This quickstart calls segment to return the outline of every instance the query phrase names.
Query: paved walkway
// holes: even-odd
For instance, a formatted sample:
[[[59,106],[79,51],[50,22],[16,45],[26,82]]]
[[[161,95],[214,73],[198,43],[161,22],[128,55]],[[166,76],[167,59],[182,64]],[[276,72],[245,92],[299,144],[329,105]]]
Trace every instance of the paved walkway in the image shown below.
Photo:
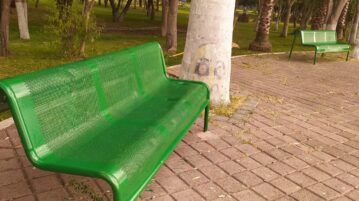
[[[351,201],[359,200],[359,61],[346,62],[336,61],[335,55],[320,59],[319,64],[315,66],[311,65],[312,55],[296,54],[291,62],[287,62],[285,55],[243,57],[234,59],[232,75],[232,94],[248,96],[247,100],[232,118],[212,116],[209,135],[201,134],[202,119],[198,120],[153,180],[143,193],[140,200],[150,200],[163,201],[178,200],[185,201],[218,200],[229,201],[233,200],[248,201],[277,200],[321,201],[322,200]],[[100,180],[41,171],[33,167],[25,158],[15,126],[0,131],[0,200],[33,201],[92,200],[111,200],[111,191],[108,185]]]

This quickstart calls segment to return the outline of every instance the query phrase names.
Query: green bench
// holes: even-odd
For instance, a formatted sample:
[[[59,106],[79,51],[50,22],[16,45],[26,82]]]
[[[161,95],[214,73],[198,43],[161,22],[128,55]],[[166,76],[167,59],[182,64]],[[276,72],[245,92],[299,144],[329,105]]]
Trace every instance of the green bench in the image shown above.
[[[208,121],[209,93],[207,85],[200,82],[171,79],[167,77],[163,54],[158,43],[149,43],[144,45],[81,61],[7,79],[0,81],[0,87],[6,95],[21,139],[27,156],[34,166],[45,170],[87,176],[101,178],[107,181],[112,187],[115,201],[122,201],[135,200],[191,127],[199,115],[205,110],[204,130],[207,131]]]
[[[338,42],[337,40],[336,31],[328,30],[299,30],[294,33],[295,34],[291,48],[289,56],[289,60],[291,57],[292,53],[295,43],[297,35],[297,32],[300,32],[301,40],[301,44],[304,46],[308,46],[315,47],[315,52],[314,59],[313,63],[316,64],[317,60],[317,54],[320,53],[322,54],[330,52],[347,52],[346,62],[347,61],[348,61],[350,49],[350,45],[346,43]]]

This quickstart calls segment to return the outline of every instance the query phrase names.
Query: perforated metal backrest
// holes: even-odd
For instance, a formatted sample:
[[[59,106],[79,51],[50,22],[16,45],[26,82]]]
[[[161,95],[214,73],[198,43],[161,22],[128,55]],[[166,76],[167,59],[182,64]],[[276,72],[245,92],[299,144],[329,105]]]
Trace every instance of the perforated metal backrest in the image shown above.
[[[303,44],[323,44],[328,43],[328,44],[332,43],[336,43],[336,31],[328,30],[301,30],[302,45]]]
[[[50,69],[0,81],[0,86],[6,93],[16,97],[10,103],[14,108],[18,108],[14,115],[20,125],[19,132],[23,133],[25,145],[30,151],[36,150],[37,154],[41,155],[70,141],[84,133],[90,133],[87,131],[98,124],[102,124],[112,118],[121,118],[112,116],[112,110],[120,111],[124,115],[130,110],[136,99],[147,95],[157,88],[165,78],[164,66],[161,48],[157,43],[151,43],[117,52],[70,64],[63,65]]]

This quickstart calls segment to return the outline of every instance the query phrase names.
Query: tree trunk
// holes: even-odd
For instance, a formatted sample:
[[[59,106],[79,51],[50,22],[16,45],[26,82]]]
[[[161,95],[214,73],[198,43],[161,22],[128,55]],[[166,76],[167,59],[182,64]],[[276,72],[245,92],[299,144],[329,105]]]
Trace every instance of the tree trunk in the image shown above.
[[[268,52],[272,51],[272,46],[269,39],[269,33],[270,29],[272,12],[273,8],[274,0],[268,0],[262,2],[262,6],[260,14],[260,21],[258,27],[258,29],[255,40],[250,44],[249,48],[250,50],[259,51],[263,51]]]
[[[167,28],[168,22],[169,0],[162,0],[162,23],[161,32],[161,36],[164,37],[167,35]]]
[[[169,53],[175,53],[177,50],[177,23],[178,5],[179,1],[177,0],[169,0],[168,22],[167,27],[167,33],[166,48]]]
[[[39,4],[39,0],[36,0],[35,4],[35,8],[38,8]]]
[[[27,1],[25,0],[17,0],[15,1],[16,7],[18,20],[18,24],[20,33],[20,38],[24,40],[29,40],[30,38],[30,36],[28,26],[28,20]]]
[[[111,7],[112,11],[113,22],[115,22],[119,20],[119,11],[121,3],[122,2],[118,1],[117,4],[115,0],[109,0],[110,2]]]
[[[108,6],[108,0],[104,0],[105,8],[109,7]]]
[[[101,6],[102,4],[102,0],[98,0],[98,6]]]
[[[278,31],[279,29],[279,25],[281,21],[282,11],[282,4],[283,4],[282,0],[278,0],[278,7],[279,5],[278,9],[276,19],[275,31]]]
[[[355,46],[352,52],[352,58],[357,59],[359,59],[359,37],[357,37],[355,42]]]
[[[136,9],[137,5],[137,0],[134,0],[134,9]]]
[[[119,21],[122,22],[124,21],[125,16],[127,13],[127,12],[129,9],[132,2],[132,0],[127,0],[127,2],[120,15],[119,16]]]
[[[313,1],[309,0],[305,1],[305,2],[301,12],[301,16],[300,27],[302,29],[307,29],[308,22],[310,21],[313,12],[314,6],[315,8],[315,3]]]
[[[142,7],[142,1],[144,0],[139,0],[139,7],[143,8]]]
[[[333,8],[331,14],[328,19],[327,26],[326,24],[326,29],[331,30],[336,30],[337,25],[342,12],[348,1],[349,0],[333,0]]]
[[[160,5],[160,0],[156,0],[156,11],[159,11]]]
[[[255,31],[257,32],[259,27],[260,19],[262,4],[264,0],[258,0],[257,10],[258,16],[257,14],[256,24]]]
[[[328,11],[330,0],[319,0],[316,6],[313,17],[312,22],[311,29],[314,30],[322,30],[324,27],[325,22]]]
[[[287,0],[287,8],[285,20],[283,28],[281,35],[281,37],[285,37],[286,38],[288,34],[288,31],[290,20],[292,9],[293,3],[294,5],[295,0]]]
[[[233,27],[234,13],[229,11],[235,10],[235,0],[192,0],[190,14],[184,57],[182,63],[182,78],[187,79],[204,81],[209,87],[211,92],[211,104],[216,106],[221,104],[228,105],[230,102],[230,96],[229,92],[230,84],[231,62],[231,58]]]
[[[336,29],[337,35],[337,40],[343,40],[344,36],[344,32],[346,21],[346,17],[348,12],[349,6],[350,1],[348,1],[343,9],[343,10],[339,19],[338,22]]]
[[[1,14],[0,33],[0,56],[8,56],[9,52],[8,44],[9,42],[9,32],[10,14],[10,8],[11,0],[2,0],[1,3],[2,3],[1,8]]]
[[[149,15],[151,20],[154,20],[155,16],[155,15],[154,0],[148,0],[148,5],[147,9],[148,15]]]
[[[351,29],[350,37],[349,40],[350,44],[355,44],[355,41],[357,37],[359,21],[359,2],[358,0],[356,7],[354,18]]]
[[[95,0],[84,0],[83,9],[82,13],[83,21],[85,29],[85,33],[87,36],[89,25],[89,23],[91,11],[93,7],[95,4]],[[83,57],[87,56],[85,54],[86,39],[86,37],[85,35],[82,39],[80,49],[80,55]]]

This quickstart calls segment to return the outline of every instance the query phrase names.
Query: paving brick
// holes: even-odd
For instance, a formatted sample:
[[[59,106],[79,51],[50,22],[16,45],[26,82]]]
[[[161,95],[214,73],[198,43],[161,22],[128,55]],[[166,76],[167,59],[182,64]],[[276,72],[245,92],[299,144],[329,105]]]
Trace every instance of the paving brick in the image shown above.
[[[352,201],[352,200],[346,197],[340,197],[333,200],[334,201]]]
[[[283,196],[284,194],[277,189],[275,188],[271,185],[267,183],[263,183],[257,186],[253,187],[254,192],[255,191],[262,196],[268,200],[275,200]]]
[[[328,163],[321,163],[323,164],[319,164],[315,166],[317,168],[332,176],[335,176],[340,174],[344,172],[340,169]]]
[[[17,170],[12,170],[8,171],[0,172],[0,188],[5,185],[7,185],[17,183],[25,180],[24,176],[22,172],[23,171],[19,169]]]
[[[0,160],[0,172],[16,169],[20,168],[21,166],[17,158],[13,158],[5,160]]]
[[[172,176],[170,177],[166,177],[160,178],[157,180],[158,182],[167,192],[172,193],[182,191],[187,189],[188,187],[183,181],[176,176]]]
[[[257,176],[253,173],[248,171],[244,171],[233,175],[236,179],[247,186],[254,186],[259,184],[263,182],[263,180],[259,177]]]
[[[234,174],[242,171],[245,170],[244,168],[237,163],[233,161],[225,161],[218,164],[219,168],[220,167],[226,172],[231,175],[233,175]]]
[[[295,169],[289,166],[284,163],[280,162],[277,162],[270,164],[266,167],[268,167],[272,170],[283,176],[291,173],[295,172]]]
[[[348,185],[336,178],[332,178],[330,179],[323,182],[323,183],[333,189],[343,194],[348,192],[352,190],[353,188],[352,186]]]
[[[214,163],[218,163],[228,160],[228,158],[221,153],[217,151],[211,151],[213,152],[208,152],[203,154],[205,157]]]
[[[227,177],[220,179],[216,180],[217,185],[219,186],[228,193],[235,193],[243,190],[247,188],[241,183],[231,177]]]
[[[191,145],[194,149],[203,154],[204,153],[212,152],[216,150],[212,147],[212,146],[205,142],[199,142]]]
[[[265,152],[267,153],[274,158],[276,158],[278,160],[283,160],[290,157],[291,155],[279,149],[271,149],[273,150],[269,150]]]
[[[312,186],[308,187],[308,189],[321,197],[326,198],[324,199],[329,200],[339,196],[340,194],[334,190],[326,186],[321,183],[319,183]]]
[[[279,178],[272,181],[271,180],[271,184],[280,190],[286,193],[286,194],[290,194],[295,192],[301,189],[302,188],[293,182],[283,177],[281,177]]]
[[[311,153],[312,155],[321,160],[325,162],[328,162],[335,159],[336,158],[332,156],[321,151],[315,151]]]
[[[48,176],[37,178],[33,180],[32,181],[33,186],[36,192],[39,193],[52,190],[54,189],[61,188],[62,186],[62,185],[58,178],[54,175],[49,175],[51,176]]]
[[[305,152],[297,147],[297,146],[292,145],[289,145],[281,147],[282,150],[288,153],[289,153],[294,156],[302,154],[306,153]]]
[[[185,181],[185,182],[191,186],[194,186],[209,182],[209,179],[207,177],[197,170],[189,170],[191,171],[184,172],[178,175]]]
[[[322,181],[330,178],[330,176],[326,173],[313,167],[309,167],[309,168],[302,170],[303,173],[309,176],[317,181]]]
[[[195,187],[196,191],[200,193],[206,200],[213,200],[220,197],[226,196],[226,193],[217,185],[213,183],[206,183],[208,184],[203,184],[199,186]]]
[[[15,199],[14,201],[35,201],[35,197],[31,195],[29,196],[27,196]]]
[[[0,160],[9,159],[15,157],[15,152],[11,149],[0,148]]]
[[[309,167],[308,164],[301,160],[295,157],[290,157],[292,158],[289,158],[283,161],[283,162],[296,169],[297,170],[299,170]]]
[[[143,192],[142,191],[141,198],[145,200],[150,199],[157,197],[162,197],[160,196],[166,195],[166,193],[162,187],[156,183],[154,182],[152,182],[148,185],[147,185]]]
[[[254,169],[262,166],[262,165],[251,158],[249,157],[244,157],[246,158],[242,158],[236,161],[242,166],[245,167],[245,168],[251,170],[249,169]]]
[[[303,174],[304,173],[299,172],[296,172],[292,173],[286,176],[290,179],[290,180],[303,187],[305,187],[313,184],[317,182],[316,181],[310,177]]]
[[[0,198],[7,200],[7,199],[9,200],[22,197],[28,195],[29,195],[32,193],[28,185],[24,180],[23,182],[21,182],[4,186],[3,185],[0,189]]]
[[[174,175],[174,174],[168,167],[164,166],[163,165],[157,173],[155,178],[157,179],[163,177],[169,177]]]
[[[186,144],[182,142],[178,144],[176,149],[175,151],[180,155],[183,157],[185,156],[189,156],[194,155],[199,153],[197,152],[193,149],[193,148]]]
[[[200,195],[191,189],[187,189],[187,190],[179,192],[173,194],[173,197],[178,201],[200,201],[204,200]]]
[[[248,156],[249,156],[256,153],[261,152],[258,149],[251,145],[247,144],[242,144],[234,146],[241,151],[243,153]]]
[[[231,148],[222,149],[221,152],[225,155],[232,160],[233,160],[239,159],[245,156],[244,154],[239,151],[235,148],[233,147],[229,147]]]
[[[254,143],[257,148],[262,151],[265,151],[270,150],[275,148],[274,146],[270,144],[265,141],[258,141],[260,142],[256,142]]]
[[[348,197],[355,201],[359,200],[359,189],[357,189],[347,194]]]
[[[274,179],[278,177],[279,177],[279,175],[268,168],[266,167],[260,167],[256,169],[253,169],[252,172],[256,174],[256,175],[260,177],[265,181],[269,181]]]
[[[325,200],[315,194],[305,189],[302,189],[292,194],[291,196],[297,200],[298,201],[323,201]]]
[[[265,201],[265,199],[264,199],[258,195],[254,192],[250,190],[245,190],[238,193],[235,193],[234,196],[236,198],[240,201]]]
[[[342,181],[356,188],[359,188],[359,178],[351,174],[347,173],[343,173],[343,174],[337,176],[337,178],[338,178]]]
[[[336,167],[342,170],[346,171],[350,171],[355,169],[356,168],[352,165],[348,163],[338,159],[339,160],[334,160],[329,163]]]
[[[39,169],[34,167],[27,167],[29,168],[25,168],[25,171],[28,177],[31,179],[37,178],[45,176],[54,175],[54,173],[53,172],[45,171]]]
[[[259,153],[258,153],[251,155],[251,158],[255,160],[263,165],[267,165],[275,162],[277,160],[271,157],[267,154],[262,152]]]
[[[309,164],[310,165],[315,165],[322,162],[321,160],[317,158],[310,154],[304,154],[300,155],[296,156],[296,157],[305,162]]]
[[[208,159],[203,156],[199,154],[195,155],[185,157],[185,160],[189,162],[190,164],[196,168],[198,168],[211,165],[212,164]]]
[[[231,145],[230,145],[226,142],[225,141],[220,139],[215,139],[217,140],[208,140],[207,142],[215,148],[215,149],[220,150],[231,147]]]
[[[200,168],[200,171],[205,175],[212,180],[217,180],[215,179],[223,178],[228,176],[223,170],[216,166],[214,165],[210,165],[212,166],[208,166]]]
[[[69,196],[67,192],[62,188],[60,188],[58,189],[46,192],[41,193],[37,195],[39,201],[60,200],[64,200],[68,198]]]

